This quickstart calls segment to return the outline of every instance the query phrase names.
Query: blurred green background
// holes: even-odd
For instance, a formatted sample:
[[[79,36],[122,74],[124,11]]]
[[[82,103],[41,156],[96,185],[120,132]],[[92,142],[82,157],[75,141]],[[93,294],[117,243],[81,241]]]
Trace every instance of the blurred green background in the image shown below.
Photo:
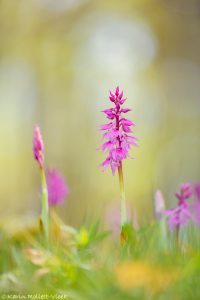
[[[32,148],[32,136],[34,123],[40,125],[45,144],[46,166],[58,168],[65,177],[70,188],[70,195],[64,206],[60,208],[62,216],[70,224],[78,226],[86,216],[103,217],[108,203],[118,203],[119,197],[118,177],[113,177],[110,170],[103,173],[97,167],[106,156],[96,150],[101,143],[101,134],[97,129],[106,120],[100,111],[110,106],[107,92],[119,84],[128,98],[127,105],[132,108],[131,117],[136,123],[135,133],[139,139],[139,148],[132,150],[133,160],[127,160],[124,164],[125,181],[127,198],[137,210],[139,223],[152,219],[153,211],[152,207],[154,191],[159,187],[163,192],[169,208],[175,202],[173,195],[180,182],[199,179],[200,171],[200,98],[200,2],[195,0],[17,0],[0,0],[0,135],[1,139],[0,156],[0,218],[26,215],[30,218],[38,213],[40,209],[38,168],[33,159]]]

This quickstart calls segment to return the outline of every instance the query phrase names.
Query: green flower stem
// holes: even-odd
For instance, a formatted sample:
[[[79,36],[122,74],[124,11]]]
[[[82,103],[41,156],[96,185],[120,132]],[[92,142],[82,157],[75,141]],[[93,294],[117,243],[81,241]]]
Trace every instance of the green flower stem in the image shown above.
[[[124,184],[123,173],[122,162],[120,162],[120,166],[118,168],[119,181],[120,189],[120,195],[121,205],[120,209],[121,219],[121,227],[125,224],[127,223],[127,219],[126,204],[125,193]]]
[[[176,230],[176,243],[178,249],[180,245],[179,234],[180,236],[180,225],[177,225]]]
[[[45,239],[48,244],[49,240],[49,214],[48,197],[48,192],[47,188],[46,179],[45,173],[43,168],[41,168],[40,171],[41,181],[42,193],[41,197],[42,202],[42,206],[41,219],[44,233]]]
[[[160,246],[162,250],[167,251],[168,244],[167,241],[167,233],[166,220],[164,218],[160,218],[162,219],[159,222],[159,236]]]

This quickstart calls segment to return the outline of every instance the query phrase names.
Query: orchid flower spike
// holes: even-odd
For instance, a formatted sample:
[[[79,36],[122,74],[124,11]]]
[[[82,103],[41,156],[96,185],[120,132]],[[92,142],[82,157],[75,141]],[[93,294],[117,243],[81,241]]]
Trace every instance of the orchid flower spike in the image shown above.
[[[123,98],[123,90],[121,93],[118,86],[113,94],[113,92],[110,92],[109,100],[114,104],[114,107],[107,109],[102,111],[111,122],[105,124],[100,127],[100,130],[103,131],[103,138],[106,140],[100,148],[104,152],[108,154],[105,160],[102,162],[101,167],[105,170],[110,165],[113,175],[114,175],[121,162],[129,156],[129,151],[132,146],[137,146],[137,138],[132,135],[132,129],[135,125],[133,122],[125,118],[124,115],[131,110],[128,108],[123,108],[122,106],[126,100],[126,98]]]
[[[49,240],[49,216],[48,197],[48,193],[47,189],[46,178],[44,168],[44,147],[42,137],[41,135],[39,126],[36,125],[34,129],[33,146],[33,152],[35,160],[38,162],[39,167],[40,171],[41,187],[41,220],[40,218],[41,224],[41,229],[44,233],[45,238],[48,246]]]
[[[120,90],[118,85],[114,92],[110,91],[109,100],[113,103],[114,107],[109,108],[102,111],[111,122],[105,124],[100,127],[100,130],[103,131],[103,139],[106,140],[100,148],[103,152],[106,152],[107,156],[105,160],[101,164],[102,169],[105,170],[110,166],[112,171],[113,177],[118,169],[120,191],[121,207],[120,211],[121,215],[121,229],[125,223],[126,224],[128,220],[126,204],[123,173],[122,161],[129,157],[129,151],[132,146],[137,146],[137,138],[132,135],[132,129],[135,124],[131,121],[125,118],[124,115],[130,111],[130,109],[122,107],[126,100],[123,96],[123,91]]]

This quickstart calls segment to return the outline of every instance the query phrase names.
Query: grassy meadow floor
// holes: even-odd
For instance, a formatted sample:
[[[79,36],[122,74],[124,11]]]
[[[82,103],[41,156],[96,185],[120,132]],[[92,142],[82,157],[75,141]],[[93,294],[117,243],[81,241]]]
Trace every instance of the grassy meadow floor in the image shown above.
[[[10,295],[25,295],[32,294],[39,298],[43,294],[75,300],[128,300],[132,299],[145,300],[155,299],[164,300],[200,300],[200,229],[191,225],[182,229],[180,236],[179,243],[177,243],[174,232],[169,232],[166,227],[165,221],[153,223],[136,231],[129,225],[125,226],[121,240],[119,236],[113,237],[112,232],[100,232],[99,223],[84,226],[78,230],[67,226],[54,214],[51,225],[51,239],[48,246],[36,227],[18,231],[9,235],[3,227],[0,232],[0,290],[5,299]]]

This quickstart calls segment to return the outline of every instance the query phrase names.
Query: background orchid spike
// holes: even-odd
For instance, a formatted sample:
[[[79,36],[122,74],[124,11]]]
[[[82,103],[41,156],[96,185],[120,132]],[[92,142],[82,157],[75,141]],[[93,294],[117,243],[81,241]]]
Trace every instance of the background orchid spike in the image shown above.
[[[63,177],[58,170],[54,169],[48,169],[47,173],[47,177],[48,195],[48,201],[50,206],[58,205],[63,203],[65,199],[68,195],[69,194],[69,190],[67,185]]]
[[[114,175],[121,162],[129,156],[129,151],[132,146],[137,146],[137,138],[131,134],[132,132],[132,127],[136,125],[131,121],[125,118],[123,115],[132,110],[128,108],[122,108],[122,106],[126,100],[126,98],[123,98],[123,91],[120,92],[119,87],[117,87],[114,93],[110,91],[109,100],[115,104],[113,108],[106,109],[102,111],[111,122],[103,125],[99,129],[103,131],[103,138],[107,141],[103,143],[100,149],[108,153],[108,155],[101,165],[104,171],[110,165],[113,175]]]
[[[192,187],[190,183],[183,183],[180,188],[180,192],[175,194],[175,195],[178,200],[178,206],[175,208],[169,210],[165,210],[164,213],[168,218],[168,221],[169,227],[171,230],[175,229],[179,229],[180,226],[185,225],[189,222],[190,219],[192,219],[192,214],[191,214],[189,206],[186,200],[187,200],[192,196],[193,192]]]
[[[42,206],[41,211],[41,229],[44,233],[45,238],[48,246],[49,240],[49,217],[48,196],[48,192],[47,188],[46,179],[44,168],[44,147],[42,137],[41,135],[39,126],[36,125],[34,129],[33,146],[33,150],[34,156],[39,165],[40,169],[41,189],[41,202]]]
[[[40,167],[42,168],[44,163],[44,147],[42,138],[39,126],[37,124],[34,129],[33,147],[33,151],[36,161],[38,161]]]
[[[165,209],[165,202],[162,192],[159,190],[157,190],[155,194],[155,198],[154,201],[155,199],[154,205],[155,211],[155,215],[158,220],[161,220],[163,216],[163,212]]]

